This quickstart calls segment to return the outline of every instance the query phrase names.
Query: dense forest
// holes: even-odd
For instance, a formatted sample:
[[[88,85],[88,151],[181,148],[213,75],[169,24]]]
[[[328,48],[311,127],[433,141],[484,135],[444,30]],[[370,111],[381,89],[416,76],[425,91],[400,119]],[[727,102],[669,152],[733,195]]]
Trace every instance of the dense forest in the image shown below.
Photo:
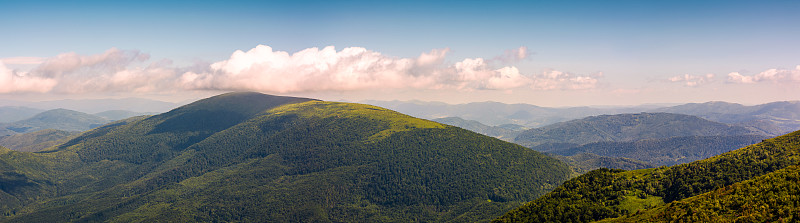
[[[800,163],[800,130],[780,137],[765,140],[760,143],[710,158],[676,166],[629,171],[602,169],[593,171],[568,181],[550,193],[502,216],[494,221],[501,222],[587,222],[624,216],[652,208],[663,208],[665,204],[671,206],[681,205],[682,200],[723,188],[786,168]],[[780,206],[764,207],[771,212],[783,210]],[[763,182],[767,180],[758,178],[754,182]],[[786,180],[793,181],[791,176]],[[769,191],[755,192],[756,194]]]
[[[569,156],[565,156],[554,154],[548,154],[549,155],[568,164],[575,174],[580,175],[596,169],[607,168],[629,170],[643,169],[656,167],[655,165],[645,162],[627,158],[602,156],[590,153],[582,153]]]
[[[795,165],[749,180],[737,183],[714,190],[714,191],[644,211],[614,219],[609,219],[608,222],[795,222],[800,221],[800,166]]]
[[[462,129],[412,117],[374,106],[272,96],[254,93],[231,93],[202,100],[159,115],[136,117],[111,123],[84,133],[48,150],[32,153],[0,150],[0,222],[94,221],[128,222],[133,221],[225,221],[313,221],[317,222],[388,221],[404,222],[423,221],[485,221],[546,193],[569,178],[572,171],[563,163],[536,151]]]

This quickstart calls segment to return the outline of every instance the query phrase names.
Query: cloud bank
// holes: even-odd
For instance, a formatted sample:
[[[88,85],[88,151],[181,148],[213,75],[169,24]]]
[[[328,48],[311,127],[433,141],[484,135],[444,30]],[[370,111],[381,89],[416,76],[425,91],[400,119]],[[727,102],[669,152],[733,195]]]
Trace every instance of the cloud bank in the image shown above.
[[[333,45],[322,49],[310,48],[292,54],[282,51],[274,51],[270,46],[260,45],[246,52],[240,51],[233,53],[229,59],[211,64],[211,72],[201,73],[188,72],[182,75],[180,79],[183,86],[195,89],[236,90],[251,90],[283,93],[332,90],[341,91],[386,88],[453,89],[468,90],[503,90],[521,87],[549,90],[554,89],[583,89],[593,87],[597,81],[594,76],[576,76],[567,74],[551,77],[547,74],[539,75],[522,75],[517,67],[509,66],[496,68],[488,61],[482,58],[468,58],[452,64],[445,63],[445,58],[450,49],[434,49],[415,58],[399,58],[388,56],[361,47],[349,47],[337,52]],[[511,53],[517,58],[525,58],[527,49],[523,47]]]
[[[321,48],[309,48],[291,54],[283,51],[276,51],[264,44],[247,51],[236,51],[227,60],[184,68],[173,67],[170,61],[150,62],[150,55],[134,50],[121,50],[113,48],[96,55],[79,55],[75,53],[64,53],[51,58],[15,58],[14,62],[39,65],[29,71],[18,71],[10,69],[0,63],[0,87],[4,87],[0,93],[20,92],[65,93],[109,92],[166,92],[180,90],[242,90],[281,93],[327,91],[344,91],[372,89],[451,89],[468,91],[481,90],[508,90],[518,88],[527,88],[539,90],[570,90],[594,88],[602,74],[586,75],[577,75],[555,70],[548,70],[538,74],[524,74],[516,67],[501,64],[525,59],[530,54],[525,47],[507,51],[503,55],[493,59],[467,58],[453,63],[446,60],[450,49],[434,49],[415,58],[397,58],[359,47],[349,47],[338,51],[332,46]]]
[[[770,69],[751,76],[746,76],[741,74],[737,72],[733,72],[728,74],[728,81],[732,83],[752,84],[754,83],[765,82],[788,83],[800,83],[800,64],[792,70],[786,69]]]

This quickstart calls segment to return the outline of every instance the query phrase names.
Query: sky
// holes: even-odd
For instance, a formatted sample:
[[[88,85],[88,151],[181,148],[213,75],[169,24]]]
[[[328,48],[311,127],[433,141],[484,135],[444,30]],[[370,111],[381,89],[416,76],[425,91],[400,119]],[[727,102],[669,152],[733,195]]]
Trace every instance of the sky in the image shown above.
[[[198,99],[229,91],[256,91],[270,94],[350,101],[377,100],[415,100],[454,103],[492,101],[552,106],[628,105],[720,101],[748,104],[800,99],[800,1],[363,1],[34,1],[0,0],[0,99],[29,101],[67,99],[140,97],[175,102]]]

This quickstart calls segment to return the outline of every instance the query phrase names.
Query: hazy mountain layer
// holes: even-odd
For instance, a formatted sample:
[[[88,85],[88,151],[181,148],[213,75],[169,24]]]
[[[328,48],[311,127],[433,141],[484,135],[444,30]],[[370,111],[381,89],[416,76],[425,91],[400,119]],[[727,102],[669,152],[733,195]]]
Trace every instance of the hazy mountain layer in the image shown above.
[[[0,109],[0,123],[6,123],[18,121],[33,117],[35,115],[44,111],[39,109],[25,107],[7,106],[2,106]]]
[[[476,121],[469,120],[465,120],[461,118],[455,117],[449,117],[445,118],[433,119],[431,120],[439,123],[451,125],[469,130],[485,135],[495,137],[501,139],[505,141],[513,141],[518,134],[522,132],[520,126],[515,126],[512,124],[508,124],[504,126],[489,126]]]
[[[783,134],[800,129],[800,101],[785,101],[783,102],[775,102],[752,106],[746,106],[734,103],[720,102],[694,103],[664,108],[659,109],[656,111],[685,114],[698,116],[709,120],[733,124],[740,124],[746,126],[750,126],[768,131],[773,134]]]
[[[368,101],[364,103],[376,105],[421,118],[432,119],[450,117],[459,117],[468,120],[474,120],[492,126],[497,126],[505,124],[515,124],[532,128],[565,121],[582,118],[594,115],[627,113],[640,112],[650,110],[657,107],[651,106],[598,108],[588,107],[554,108],[543,107],[527,104],[507,104],[496,102],[477,102],[465,104],[458,104],[454,105],[438,102],[428,102],[410,101],[406,102],[398,101]]]
[[[584,153],[591,153],[603,156],[618,157],[624,157],[643,161],[658,166],[668,166],[685,163],[707,158],[739,148],[760,142],[768,137],[764,136],[750,135],[738,135],[736,136],[697,136],[675,137],[659,139],[650,139],[622,142],[599,142],[586,144],[561,150],[551,150],[550,153],[568,156]],[[615,168],[608,165],[607,168]]]
[[[544,144],[550,144],[565,143],[581,145],[589,143],[608,141],[616,142],[689,136],[720,136],[743,135],[763,135],[763,132],[755,132],[747,128],[705,120],[694,116],[668,113],[640,113],[636,114],[603,115],[589,117],[582,119],[559,123],[533,129],[527,130],[517,136],[515,142],[524,146],[533,147]]]
[[[30,118],[6,124],[0,124],[0,128],[5,129],[6,135],[30,132],[47,129],[55,129],[67,131],[85,131],[99,126],[109,122],[108,120],[102,117],[65,109],[53,109],[37,114]]]

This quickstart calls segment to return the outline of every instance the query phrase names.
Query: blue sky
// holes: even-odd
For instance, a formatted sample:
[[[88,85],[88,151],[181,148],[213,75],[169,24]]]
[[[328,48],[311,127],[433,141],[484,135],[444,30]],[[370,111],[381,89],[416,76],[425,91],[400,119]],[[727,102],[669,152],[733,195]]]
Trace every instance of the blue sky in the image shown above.
[[[556,106],[702,102],[719,100],[750,104],[782,100],[800,100],[800,30],[796,25],[800,20],[800,2],[794,1],[366,1],[4,1],[0,2],[0,58],[6,66],[0,75],[0,97],[32,100],[62,97],[150,97],[172,100],[200,97],[231,90],[253,90],[276,94],[306,96],[332,100],[431,100],[458,103],[486,100]],[[290,55],[314,48],[317,53],[300,58]],[[311,71],[304,69],[311,63],[327,63],[324,68]],[[247,59],[231,57],[237,49],[248,54]],[[431,63],[421,63],[422,54],[434,55]],[[390,63],[362,69],[365,63]],[[363,49],[349,54],[343,52],[348,47]],[[268,60],[282,51],[290,56]],[[84,61],[66,67],[64,61]],[[324,51],[326,46],[334,46],[333,51]],[[260,44],[267,47],[255,52]]]

